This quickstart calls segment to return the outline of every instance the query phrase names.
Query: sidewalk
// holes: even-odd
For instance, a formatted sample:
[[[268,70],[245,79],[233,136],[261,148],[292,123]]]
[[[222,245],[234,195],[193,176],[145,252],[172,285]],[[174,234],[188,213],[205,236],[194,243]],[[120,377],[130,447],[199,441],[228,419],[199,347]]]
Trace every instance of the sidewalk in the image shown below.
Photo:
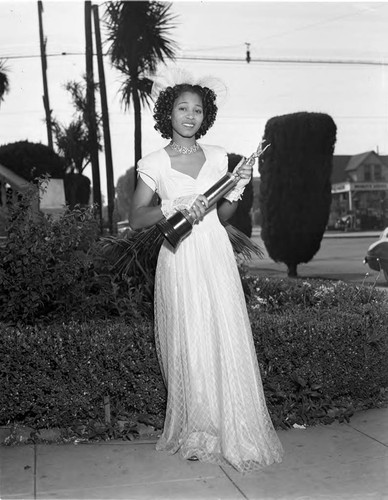
[[[283,462],[246,476],[241,475],[231,468],[181,460],[179,457],[155,451],[154,442],[148,441],[123,442],[119,441],[91,444],[45,445],[24,445],[0,448],[1,466],[1,499],[67,499],[186,500],[190,499],[265,500],[285,499],[314,500],[388,500],[388,408],[364,411],[355,414],[349,424],[341,423],[279,432],[286,454]]]
[[[324,231],[323,238],[373,238],[377,240],[382,232],[382,231],[346,231],[332,230]],[[261,231],[261,226],[254,226],[252,229],[252,236],[259,236]]]

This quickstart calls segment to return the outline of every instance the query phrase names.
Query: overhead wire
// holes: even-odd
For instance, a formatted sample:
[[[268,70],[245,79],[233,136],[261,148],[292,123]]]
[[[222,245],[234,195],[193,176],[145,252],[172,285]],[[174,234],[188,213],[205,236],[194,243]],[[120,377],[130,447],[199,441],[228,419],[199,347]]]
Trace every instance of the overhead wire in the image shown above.
[[[388,66],[388,59],[375,60],[369,59],[333,59],[290,57],[251,57],[250,62],[253,63],[283,63],[306,64],[335,64],[342,65],[363,65]],[[245,57],[229,56],[222,56],[186,55],[182,55],[175,58],[177,60],[200,61],[223,62],[231,62],[240,63],[245,62]],[[0,60],[7,60],[26,59],[41,58],[40,54],[11,55],[5,56],[0,55]],[[46,57],[81,56],[85,56],[85,52],[57,52],[59,53],[46,54]],[[107,52],[103,56],[108,57]]]

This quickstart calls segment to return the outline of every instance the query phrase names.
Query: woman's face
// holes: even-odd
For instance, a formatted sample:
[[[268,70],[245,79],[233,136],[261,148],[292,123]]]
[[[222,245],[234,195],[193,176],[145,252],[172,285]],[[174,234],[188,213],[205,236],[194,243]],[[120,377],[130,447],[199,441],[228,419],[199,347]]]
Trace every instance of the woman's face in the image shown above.
[[[177,97],[174,103],[172,111],[171,118],[173,133],[173,139],[181,137],[188,138],[193,138],[201,126],[204,117],[203,113],[202,98],[196,93],[185,91]]]

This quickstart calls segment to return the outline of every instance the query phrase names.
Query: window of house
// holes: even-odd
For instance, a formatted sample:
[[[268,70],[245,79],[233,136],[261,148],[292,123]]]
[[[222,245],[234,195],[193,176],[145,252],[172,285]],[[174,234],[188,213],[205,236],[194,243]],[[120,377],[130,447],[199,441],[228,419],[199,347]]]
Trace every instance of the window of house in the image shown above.
[[[374,165],[374,181],[382,181],[382,170],[381,165]]]
[[[364,181],[366,182],[370,182],[372,180],[371,169],[371,165],[364,165]]]

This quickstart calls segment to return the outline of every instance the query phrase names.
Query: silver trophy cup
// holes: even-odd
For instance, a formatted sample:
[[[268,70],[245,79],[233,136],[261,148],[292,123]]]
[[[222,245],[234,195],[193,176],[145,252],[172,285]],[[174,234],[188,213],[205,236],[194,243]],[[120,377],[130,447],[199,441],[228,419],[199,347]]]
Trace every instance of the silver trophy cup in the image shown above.
[[[179,245],[181,241],[191,233],[195,220],[188,210],[183,209],[178,211],[170,217],[164,218],[156,225],[168,242],[175,248]],[[228,172],[218,181],[203,194],[207,199],[209,203],[206,213],[226,194],[234,188],[240,179],[238,171],[234,173]],[[257,158],[269,147],[269,143],[265,148],[262,148],[262,141],[256,151],[245,161],[248,163]]]

